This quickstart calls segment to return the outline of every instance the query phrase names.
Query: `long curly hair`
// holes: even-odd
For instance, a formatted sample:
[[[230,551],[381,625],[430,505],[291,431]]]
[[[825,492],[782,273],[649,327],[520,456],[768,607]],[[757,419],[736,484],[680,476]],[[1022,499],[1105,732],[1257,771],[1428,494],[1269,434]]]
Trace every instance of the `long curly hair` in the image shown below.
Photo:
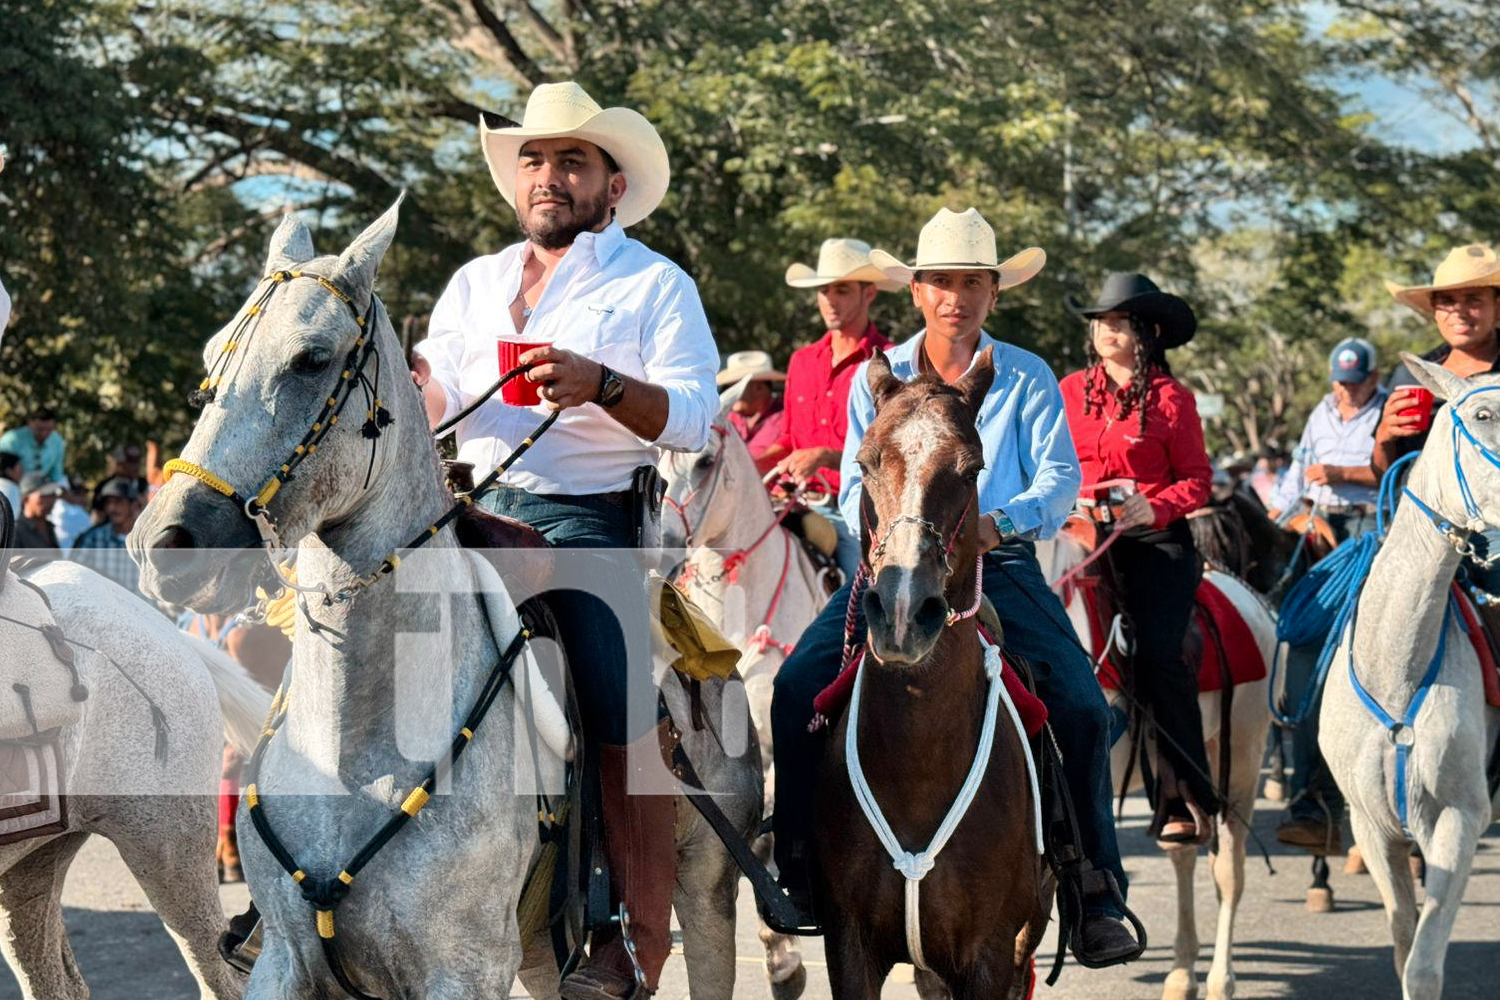
[[[1145,430],[1149,401],[1150,384],[1156,372],[1171,376],[1170,366],[1158,342],[1155,326],[1132,312],[1128,316],[1131,329],[1136,338],[1134,374],[1129,385],[1113,392],[1119,403],[1121,419],[1136,413],[1141,433]],[[1111,393],[1110,381],[1094,344],[1092,319],[1086,333],[1085,353],[1088,360],[1085,379],[1085,414],[1104,413],[1108,397]]]

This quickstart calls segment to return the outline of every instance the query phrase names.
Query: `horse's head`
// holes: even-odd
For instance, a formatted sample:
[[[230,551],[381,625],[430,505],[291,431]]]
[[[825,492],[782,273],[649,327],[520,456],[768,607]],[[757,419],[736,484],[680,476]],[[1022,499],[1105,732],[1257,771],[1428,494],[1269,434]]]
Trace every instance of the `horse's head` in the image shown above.
[[[965,608],[971,602],[978,519],[976,482],[985,462],[975,420],[994,376],[992,350],[987,347],[963,377],[950,387],[936,377],[922,376],[907,384],[894,377],[883,353],[870,361],[867,376],[876,412],[856,458],[863,472],[862,543],[872,579],[863,601],[872,651],[884,663],[914,664],[923,660],[937,644],[956,600]]]
[[[753,462],[747,449],[726,418],[733,400],[726,400],[722,406],[705,446],[696,452],[666,452],[658,467],[666,487],[662,524],[663,546],[667,549],[688,549],[724,536],[741,510],[740,504],[756,490],[763,490]]]
[[[1477,530],[1484,525],[1500,526],[1500,376],[1484,375],[1463,379],[1439,366],[1403,352],[1402,358],[1418,382],[1449,404],[1434,415],[1431,429],[1421,457],[1412,470],[1409,483],[1418,497],[1452,524]]]
[[[283,220],[272,238],[263,279],[234,319],[208,341],[204,356],[207,374],[195,396],[203,410],[180,459],[168,465],[169,480],[138,519],[127,545],[141,569],[142,590],[161,599],[207,611],[236,611],[253,601],[255,585],[271,582],[255,513],[289,546],[319,527],[347,516],[359,501],[373,462],[375,475],[399,444],[385,429],[393,418],[402,429],[426,434],[426,423],[388,317],[372,292],[377,270],[397,226],[395,205],[339,256],[315,256],[309,230],[292,215]]]

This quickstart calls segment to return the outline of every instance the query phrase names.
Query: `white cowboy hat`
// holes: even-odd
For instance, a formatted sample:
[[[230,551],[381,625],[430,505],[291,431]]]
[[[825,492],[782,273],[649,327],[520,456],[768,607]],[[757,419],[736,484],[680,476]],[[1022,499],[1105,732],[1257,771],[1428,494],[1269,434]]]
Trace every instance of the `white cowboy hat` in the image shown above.
[[[746,379],[748,381],[784,381],[787,375],[775,369],[770,354],[762,350],[737,351],[729,356],[724,369],[716,377],[716,384],[721,387]]]
[[[893,291],[901,288],[901,283],[891,280],[870,261],[871,248],[866,242],[849,238],[826,239],[820,247],[816,269],[801,263],[789,265],[785,275],[786,284],[795,288],[817,288],[841,281],[871,282],[881,291]]]
[[[1473,287],[1500,287],[1500,258],[1490,246],[1481,244],[1470,244],[1452,249],[1434,273],[1432,283],[1428,285],[1403,286],[1390,280],[1385,282],[1386,288],[1395,299],[1430,319],[1435,313],[1431,303],[1432,292]]]
[[[530,94],[522,123],[515,127],[491,129],[480,119],[481,144],[492,178],[505,200],[515,208],[515,183],[520,149],[529,139],[575,137],[592,143],[609,153],[627,179],[627,190],[616,209],[616,219],[623,228],[643,220],[657,207],[667,191],[671,169],[665,146],[653,126],[638,112],[625,108],[602,109],[576,82],[539,84]]]
[[[908,284],[918,270],[989,270],[996,274],[999,289],[1020,285],[1034,277],[1045,266],[1046,252],[1038,247],[1027,248],[1002,262],[998,261],[995,232],[974,207],[961,213],[942,208],[921,230],[916,260],[908,265],[883,250],[872,250],[871,261],[893,280]]]

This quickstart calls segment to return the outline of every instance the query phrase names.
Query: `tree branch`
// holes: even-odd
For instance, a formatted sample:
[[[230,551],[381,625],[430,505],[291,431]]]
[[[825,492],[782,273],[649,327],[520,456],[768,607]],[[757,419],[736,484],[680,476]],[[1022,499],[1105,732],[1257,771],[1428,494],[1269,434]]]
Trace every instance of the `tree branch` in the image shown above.
[[[533,87],[549,81],[549,76],[524,49],[486,0],[469,0],[470,6],[480,25],[500,48],[503,58],[504,68],[519,76]]]
[[[571,55],[566,38],[527,0],[504,0],[507,6],[521,14],[525,22],[535,31],[554,58],[566,65],[571,65]]]

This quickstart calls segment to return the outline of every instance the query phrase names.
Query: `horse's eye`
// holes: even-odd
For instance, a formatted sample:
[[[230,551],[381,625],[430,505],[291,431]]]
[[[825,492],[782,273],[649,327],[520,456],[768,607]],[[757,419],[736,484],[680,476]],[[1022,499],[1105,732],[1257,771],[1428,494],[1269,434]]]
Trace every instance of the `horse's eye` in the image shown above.
[[[1483,422],[1487,422],[1491,420],[1493,416],[1492,410],[1485,408],[1481,408],[1475,412],[1474,416],[1477,421]]]
[[[289,367],[294,372],[302,374],[315,374],[326,370],[332,358],[331,352],[321,348],[311,348],[303,351],[294,357]]]
[[[712,456],[704,455],[697,460],[695,464],[695,469],[701,472],[705,472],[711,469],[714,464],[714,460]]]

